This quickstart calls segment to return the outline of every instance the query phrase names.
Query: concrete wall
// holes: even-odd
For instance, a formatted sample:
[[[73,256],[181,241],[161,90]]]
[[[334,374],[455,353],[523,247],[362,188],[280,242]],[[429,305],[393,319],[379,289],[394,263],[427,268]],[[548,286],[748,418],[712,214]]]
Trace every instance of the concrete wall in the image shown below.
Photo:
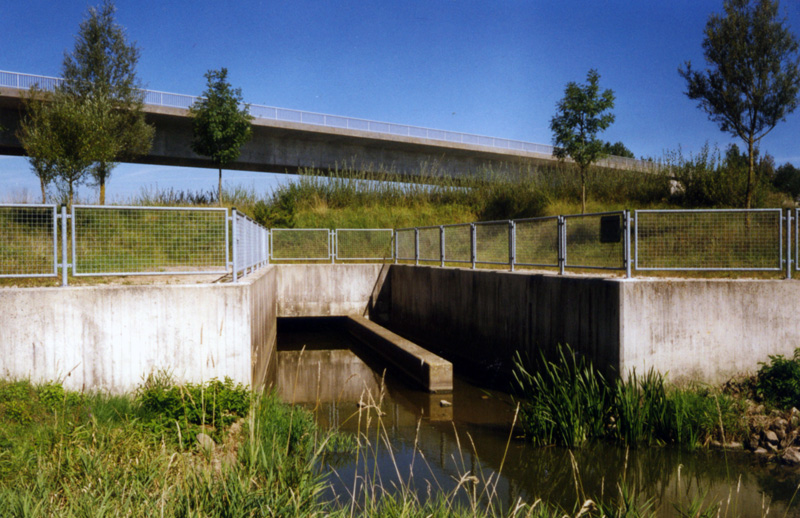
[[[540,275],[484,270],[395,265],[390,272],[391,293],[390,328],[453,361],[456,365],[480,374],[484,379],[502,384],[508,377],[516,351],[537,356],[541,347],[550,353],[558,343],[567,343],[599,364],[615,369],[619,367],[619,304],[619,283],[609,279]]]
[[[379,264],[295,264],[277,266],[277,317],[338,316],[363,315],[367,313],[374,292],[379,289],[382,279],[381,273],[387,271],[390,266]]]
[[[668,375],[672,381],[695,380],[717,383],[741,372],[752,372],[772,354],[790,355],[800,344],[800,327],[797,316],[800,305],[800,281],[763,280],[723,280],[615,279],[396,265],[390,271],[390,328],[489,380],[501,383],[508,380],[512,358],[516,351],[538,356],[541,349],[550,355],[558,344],[568,344],[608,372],[628,373],[634,368],[640,373],[651,367]]]
[[[66,389],[124,391],[134,388],[149,373],[160,370],[170,371],[178,380],[198,382],[212,378],[228,376],[239,382],[249,385],[265,376],[275,342],[274,270],[269,268],[255,274],[240,284],[161,285],[157,286],[105,286],[50,288],[0,289],[0,375],[12,378],[29,378],[34,381],[62,379]]]
[[[669,374],[672,380],[703,380],[711,382],[721,382],[738,373],[751,372],[758,368],[758,362],[768,361],[768,355],[780,354],[791,356],[795,348],[800,347],[800,282],[783,280],[687,280],[638,279],[620,283],[621,333],[620,347],[624,370],[642,372],[651,367]]]

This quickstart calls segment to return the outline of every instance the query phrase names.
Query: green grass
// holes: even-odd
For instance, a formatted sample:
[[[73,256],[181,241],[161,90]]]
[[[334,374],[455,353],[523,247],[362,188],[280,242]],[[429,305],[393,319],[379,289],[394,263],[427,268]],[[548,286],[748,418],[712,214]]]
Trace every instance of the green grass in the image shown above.
[[[516,357],[514,377],[520,403],[521,424],[529,440],[540,445],[556,444],[572,448],[580,447],[593,440],[618,441],[632,447],[644,444],[676,444],[691,450],[714,440],[725,442],[747,438],[748,429],[741,419],[745,404],[726,394],[701,386],[668,386],[661,374],[652,370],[642,375],[633,372],[626,378],[607,379],[589,362],[565,345],[559,348],[556,358],[549,360],[543,357],[533,362]]]

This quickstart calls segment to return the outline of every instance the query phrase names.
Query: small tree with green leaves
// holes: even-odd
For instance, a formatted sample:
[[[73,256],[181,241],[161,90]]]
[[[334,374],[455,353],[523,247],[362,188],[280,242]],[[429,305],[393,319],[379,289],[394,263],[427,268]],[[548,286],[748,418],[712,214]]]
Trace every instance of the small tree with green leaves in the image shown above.
[[[756,144],[797,107],[800,84],[798,41],[786,25],[786,20],[778,17],[779,2],[771,0],[726,0],[723,6],[724,14],[712,14],[707,23],[703,43],[704,55],[710,69],[704,72],[694,71],[689,61],[678,72],[687,82],[687,97],[700,101],[699,105],[721,129],[743,140],[746,145],[749,158],[744,207],[750,209],[756,184],[755,166]]]
[[[47,184],[54,179],[58,181],[60,189],[67,194],[70,206],[74,202],[74,188],[81,183],[95,160],[98,141],[104,138],[98,128],[98,106],[92,101],[68,95],[62,92],[46,93],[33,89],[30,94],[23,99],[26,107],[26,115],[22,120],[17,135],[30,159],[34,172],[39,176],[44,200]]]
[[[567,84],[564,96],[558,103],[556,115],[550,120],[550,128],[553,133],[554,155],[562,160],[568,157],[575,161],[580,171],[581,191],[581,208],[583,214],[586,210],[586,175],[591,164],[606,156],[605,142],[597,137],[598,133],[606,129],[614,122],[615,118],[610,111],[614,106],[614,93],[609,88],[600,93],[598,72],[592,68],[587,75],[587,84],[582,85],[572,82]]]
[[[193,135],[192,148],[195,153],[209,157],[219,170],[218,192],[219,202],[222,205],[222,166],[239,158],[241,148],[251,137],[251,124],[252,117],[248,112],[248,107],[243,104],[241,89],[232,87],[227,80],[227,68],[217,70],[210,70],[204,76],[207,80],[207,88],[202,97],[190,107],[190,113],[193,118]]]
[[[73,52],[65,55],[63,66],[63,82],[59,88],[64,94],[91,101],[96,119],[97,137],[94,148],[95,163],[90,171],[100,191],[100,204],[104,204],[106,183],[117,162],[147,153],[150,149],[155,129],[146,122],[143,107],[143,91],[134,71],[140,55],[134,43],[128,43],[124,28],[117,24],[114,18],[115,8],[112,2],[106,0],[99,9],[91,7],[85,20],[81,23]]]

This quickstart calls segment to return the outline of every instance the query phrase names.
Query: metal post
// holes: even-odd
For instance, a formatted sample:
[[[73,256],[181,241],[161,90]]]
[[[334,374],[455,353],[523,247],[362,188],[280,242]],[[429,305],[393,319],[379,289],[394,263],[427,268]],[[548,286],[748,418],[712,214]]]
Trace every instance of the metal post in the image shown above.
[[[630,214],[629,210],[625,210],[623,213],[624,246],[624,262],[626,273],[626,278],[631,278],[631,251]]]
[[[414,231],[415,241],[415,256],[414,254],[415,261],[415,265],[419,265],[420,250],[419,249],[419,228],[415,227]]]
[[[238,237],[236,229],[237,212],[235,208],[231,208],[231,222],[232,244],[232,282],[237,283],[237,259],[238,255],[237,251]]]
[[[226,222],[225,227],[225,266],[226,270],[231,267],[230,258],[230,244],[229,227],[228,223],[231,219],[229,215],[227,208],[225,211],[225,218]]]
[[[445,266],[445,228],[443,225],[439,227],[440,233],[440,266],[443,267]]]
[[[510,271],[515,271],[515,265],[516,243],[515,236],[516,238],[516,226],[514,221],[510,219],[508,228],[509,236],[509,261]]]
[[[331,264],[335,264],[335,258],[338,253],[338,235],[336,230],[329,230],[329,252]]]
[[[393,255],[393,260],[394,264],[398,264],[399,248],[397,236],[397,232],[394,228],[392,231]]]
[[[476,227],[475,223],[470,223],[470,232],[471,230],[470,238],[470,242],[471,268],[476,270],[477,256],[477,244]]]
[[[792,266],[793,262],[792,251],[792,210],[787,208],[786,217],[787,241],[786,250],[786,279],[792,279]]]
[[[558,216],[558,254],[559,274],[562,275],[565,273],[566,257],[566,219],[562,216]]]
[[[62,286],[68,286],[68,280],[67,271],[68,265],[67,242],[67,218],[66,205],[61,205],[61,222],[62,244],[62,259],[61,263],[62,269]]]

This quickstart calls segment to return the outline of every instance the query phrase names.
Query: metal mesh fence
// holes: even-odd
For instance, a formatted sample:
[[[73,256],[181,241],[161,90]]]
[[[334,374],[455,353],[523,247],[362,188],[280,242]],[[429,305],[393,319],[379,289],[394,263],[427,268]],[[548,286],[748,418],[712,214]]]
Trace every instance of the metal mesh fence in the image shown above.
[[[0,277],[48,277],[57,275],[58,247],[56,240],[56,206],[18,205],[0,205]]]
[[[436,226],[437,227],[423,227],[419,228],[419,259],[422,261],[435,261],[439,262],[441,259],[441,232],[440,227]]]
[[[336,259],[341,260],[387,260],[393,258],[392,248],[393,238],[393,231],[389,229],[336,229]]]
[[[635,268],[641,270],[781,270],[783,246],[782,216],[780,209],[750,210],[639,211],[635,211]]]
[[[793,230],[794,240],[794,253],[793,258],[795,266],[795,270],[800,271],[800,220],[800,208],[795,209],[794,220],[795,225]]]
[[[471,263],[471,224],[459,224],[457,225],[445,225],[444,229],[445,247],[445,261],[450,262],[456,262]]]
[[[239,212],[234,211],[235,225],[234,239],[233,242],[235,258],[234,263],[234,267],[237,272],[243,270],[266,264],[269,259],[269,231],[264,227]]]
[[[292,260],[296,261],[309,260],[315,261],[320,260],[331,260],[330,230],[326,229],[271,229],[271,240],[272,260]]]
[[[395,232],[396,246],[396,255],[398,260],[415,260],[415,251],[416,247],[415,240],[415,229],[400,229]]]
[[[624,229],[623,224],[624,212],[604,213],[564,216],[565,232],[565,266],[576,268],[625,269],[625,260]]]
[[[227,209],[164,208],[76,206],[72,210],[72,247],[73,275],[106,275],[224,273],[227,269]]]
[[[558,236],[559,232],[558,217],[550,217],[520,220],[516,220],[516,264],[523,266],[559,266],[559,241]]]
[[[486,222],[476,223],[476,263],[489,264],[509,264],[509,221],[501,221],[499,222]]]

